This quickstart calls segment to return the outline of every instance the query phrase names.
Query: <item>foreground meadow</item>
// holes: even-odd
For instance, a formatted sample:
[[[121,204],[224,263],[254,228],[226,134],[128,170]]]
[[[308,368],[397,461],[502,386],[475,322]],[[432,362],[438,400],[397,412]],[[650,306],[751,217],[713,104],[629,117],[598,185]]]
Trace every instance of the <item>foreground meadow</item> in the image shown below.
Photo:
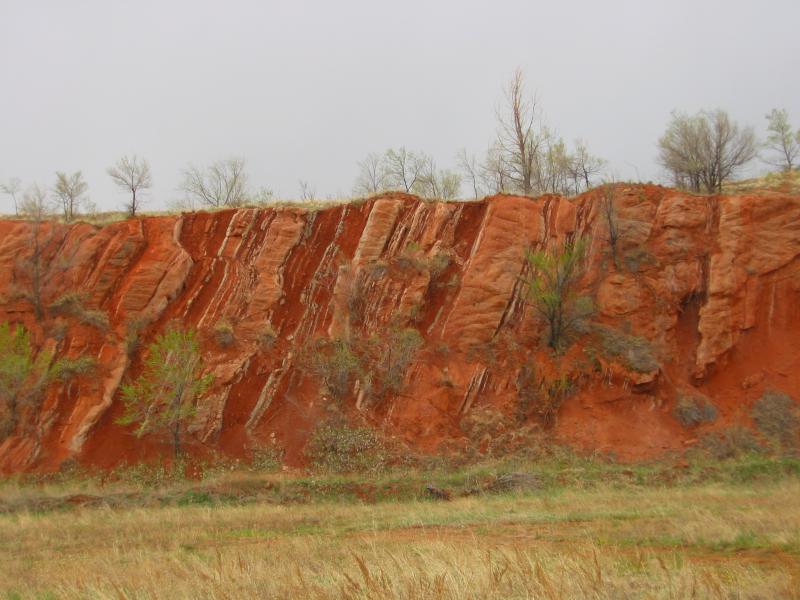
[[[790,473],[760,479],[764,466],[744,465],[730,472],[747,475],[661,485],[647,481],[646,471],[581,471],[587,486],[547,484],[524,491],[455,495],[451,501],[434,501],[422,494],[403,493],[402,480],[411,488],[424,481],[421,475],[375,480],[372,485],[397,492],[394,498],[342,499],[330,490],[356,489],[347,478],[283,479],[283,502],[258,497],[258,488],[276,490],[274,477],[229,475],[202,486],[190,485],[144,494],[122,487],[3,485],[0,489],[0,593],[11,598],[529,598],[800,598],[800,479]],[[316,496],[300,498],[296,490],[315,488]],[[248,496],[229,494],[234,488],[251,490]],[[457,480],[439,479],[453,489]],[[621,484],[619,472],[632,480]]]

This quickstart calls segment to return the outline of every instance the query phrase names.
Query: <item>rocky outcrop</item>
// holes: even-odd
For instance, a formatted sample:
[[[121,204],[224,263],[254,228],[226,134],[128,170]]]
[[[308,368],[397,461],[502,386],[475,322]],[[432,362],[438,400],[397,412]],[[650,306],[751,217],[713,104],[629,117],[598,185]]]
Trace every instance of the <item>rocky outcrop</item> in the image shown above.
[[[366,381],[356,381],[344,404],[420,450],[435,451],[444,443],[464,438],[459,423],[469,412],[488,405],[511,415],[520,404],[523,366],[541,378],[568,374],[577,384],[553,424],[555,434],[566,442],[632,459],[683,449],[697,435],[676,422],[671,411],[681,390],[695,390],[717,405],[720,420],[709,428],[747,420],[748,407],[768,387],[800,396],[800,197],[777,194],[731,197],[695,196],[656,186],[620,185],[615,192],[614,217],[620,236],[612,257],[602,196],[594,191],[575,198],[498,196],[475,202],[427,202],[399,193],[317,211],[301,208],[255,208],[133,219],[100,227],[0,221],[0,321],[24,323],[40,347],[49,344],[64,356],[92,355],[98,363],[93,375],[52,386],[33,424],[0,442],[0,470],[53,469],[69,458],[104,467],[152,457],[164,450],[160,439],[137,439],[115,421],[120,414],[119,384],[139,373],[145,345],[174,320],[199,330],[205,362],[216,377],[213,389],[203,398],[191,427],[192,453],[218,452],[242,457],[265,442],[282,447],[290,463],[302,463],[302,447],[332,401],[303,363],[317,337],[390,339],[391,330],[415,328],[425,341],[405,374],[403,389],[378,403],[369,400]],[[593,322],[625,343],[646,344],[658,367],[643,367],[630,352],[607,351],[589,327],[563,357],[555,358],[542,348],[543,323],[525,300],[526,250],[556,246],[581,236],[589,242],[581,288],[595,303]],[[107,329],[50,310],[37,320],[30,298],[32,260],[42,269],[41,303],[45,308],[66,292],[81,292],[86,309],[103,311],[110,319]],[[219,345],[213,332],[221,321],[233,328],[233,345]]]

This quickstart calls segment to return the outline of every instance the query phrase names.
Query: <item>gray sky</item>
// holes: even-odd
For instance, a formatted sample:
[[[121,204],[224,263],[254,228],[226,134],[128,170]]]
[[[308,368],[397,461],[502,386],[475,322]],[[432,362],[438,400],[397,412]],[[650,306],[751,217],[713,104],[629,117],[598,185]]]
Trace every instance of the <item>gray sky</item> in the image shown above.
[[[149,159],[155,180],[147,209],[158,209],[179,196],[180,171],[190,162],[201,164],[233,155],[246,157],[252,185],[272,188],[280,198],[299,196],[298,178],[311,182],[319,196],[350,194],[358,162],[369,152],[403,145],[433,154],[440,167],[455,166],[455,153],[462,147],[482,155],[495,130],[494,113],[503,86],[517,66],[523,68],[530,88],[536,90],[547,121],[566,139],[584,138],[594,153],[607,159],[616,178],[659,179],[655,145],[673,109],[725,108],[737,120],[765,133],[765,113],[774,106],[787,108],[795,126],[800,126],[800,4],[797,0],[541,1],[297,1],[0,0],[0,180],[13,176],[51,186],[55,170],[84,171],[92,200],[103,210],[117,207],[127,198],[109,182],[105,169],[124,153],[136,153]],[[0,212],[11,211],[11,199],[1,196]]]

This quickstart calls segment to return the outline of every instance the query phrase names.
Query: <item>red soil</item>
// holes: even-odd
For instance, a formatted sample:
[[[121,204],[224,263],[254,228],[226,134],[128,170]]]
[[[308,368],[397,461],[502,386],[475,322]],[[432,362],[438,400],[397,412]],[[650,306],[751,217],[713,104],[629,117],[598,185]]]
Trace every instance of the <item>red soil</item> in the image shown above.
[[[87,308],[105,310],[112,324],[106,333],[60,316],[69,326],[63,340],[54,335],[53,318],[37,324],[30,306],[13,292],[30,284],[18,262],[31,254],[33,224],[0,220],[0,321],[24,322],[38,344],[53,346],[61,355],[94,355],[99,364],[96,374],[51,389],[33,430],[19,431],[0,444],[0,471],[55,469],[68,458],[103,467],[153,458],[169,448],[162,439],[137,439],[114,421],[121,413],[118,385],[141,371],[141,350],[129,356],[124,345],[128,323],[142,320],[144,345],[174,319],[200,331],[204,358],[216,380],[190,428],[190,452],[202,456],[215,452],[244,459],[257,447],[271,443],[285,450],[289,464],[303,464],[303,447],[331,401],[299,366],[305,346],[318,336],[383,334],[390,324],[416,327],[426,343],[407,374],[405,391],[374,409],[355,390],[345,404],[418,450],[435,452],[444,442],[463,437],[459,422],[469,411],[488,406],[511,412],[518,401],[517,381],[521,366],[531,363],[542,377],[566,373],[580,383],[561,408],[553,432],[558,438],[580,448],[612,453],[624,461],[650,458],[691,446],[702,432],[749,422],[749,407],[767,389],[778,389],[800,399],[800,197],[777,193],[734,197],[698,197],[655,186],[629,185],[618,188],[619,268],[611,261],[606,226],[596,191],[575,198],[498,196],[470,203],[428,203],[400,193],[316,212],[300,209],[244,209],[130,220],[100,228],[85,224],[44,226],[47,303],[71,289],[85,292]],[[648,374],[631,371],[613,357],[599,356],[599,371],[590,363],[591,341],[584,337],[560,360],[540,349],[544,328],[523,298],[524,250],[560,242],[575,235],[591,237],[583,285],[596,302],[598,323],[648,339],[661,366]],[[671,415],[678,395],[703,394],[719,408],[716,422],[688,430]],[[347,300],[354,280],[364,281],[364,322],[353,322]],[[214,325],[223,319],[233,324],[235,343],[226,349],[214,342]],[[271,348],[258,343],[267,327],[277,335]]]

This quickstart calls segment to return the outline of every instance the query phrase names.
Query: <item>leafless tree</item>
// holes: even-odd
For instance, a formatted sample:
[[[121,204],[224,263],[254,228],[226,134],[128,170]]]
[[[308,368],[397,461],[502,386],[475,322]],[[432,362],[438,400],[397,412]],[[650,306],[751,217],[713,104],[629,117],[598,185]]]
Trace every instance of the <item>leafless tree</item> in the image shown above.
[[[572,157],[572,161],[570,169],[574,187],[574,193],[577,194],[581,192],[581,187],[586,190],[591,189],[593,177],[602,173],[606,163],[603,159],[594,156],[590,154],[585,143],[581,141],[577,141],[575,147],[575,151]]]
[[[539,116],[535,97],[527,97],[523,73],[518,68],[505,91],[505,106],[497,111],[498,130],[497,143],[508,169],[508,175],[519,192],[528,195],[534,191],[533,184],[534,168],[541,141],[541,137],[536,124]]]
[[[658,142],[660,162],[672,175],[676,185],[696,191],[721,192],[723,183],[731,178],[739,168],[754,158],[757,153],[757,145],[755,135],[752,129],[748,127],[741,129],[733,122],[725,111],[718,109],[714,111],[704,111],[692,116],[681,113],[674,113],[665,133]]]
[[[386,167],[387,186],[391,189],[399,189],[408,193],[411,193],[421,174],[425,164],[424,156],[421,156],[412,151],[408,151],[404,146],[397,150],[391,149],[386,152],[384,159]]]
[[[216,207],[229,206],[233,207],[240,206],[246,202],[247,198],[246,186],[247,182],[247,176],[244,170],[245,160],[241,158],[231,158],[224,160],[218,161],[205,168],[201,168],[190,165],[184,172],[183,189],[187,195],[195,199],[204,205]]]
[[[41,231],[43,222],[49,215],[49,208],[46,189],[34,184],[24,192],[20,209],[23,215],[33,223],[31,234],[31,256],[22,258],[17,261],[16,268],[20,275],[29,280],[29,284],[23,290],[18,291],[18,295],[29,301],[33,307],[37,321],[41,321],[44,315],[44,307],[42,297],[42,290],[45,274],[45,267],[43,259],[44,250],[48,240],[44,239]]]
[[[481,195],[481,168],[474,155],[468,155],[466,149],[461,149],[457,155],[458,166],[466,176],[466,178],[472,188],[474,197],[477,200]]]
[[[21,181],[19,178],[13,177],[0,185],[0,191],[11,196],[14,206],[15,215],[19,215],[19,211],[17,203],[17,195],[21,188]]]
[[[301,200],[305,202],[310,202],[316,200],[316,191],[314,187],[308,182],[303,180],[299,180],[299,184],[301,193]]]
[[[613,261],[616,268],[619,268],[618,257],[618,242],[620,233],[619,228],[619,220],[616,208],[617,183],[613,181],[609,181],[604,183],[602,190],[601,210],[608,230],[608,240],[611,251]]]
[[[354,194],[358,196],[366,196],[384,191],[387,186],[387,178],[386,167],[384,157],[376,153],[371,153],[363,160],[358,163],[359,171],[354,187]]]
[[[785,109],[773,109],[766,117],[768,121],[768,136],[764,147],[773,152],[773,156],[766,159],[767,163],[787,171],[792,171],[800,154],[800,129],[794,132],[789,122],[788,113]]]
[[[107,169],[107,173],[115,184],[121,188],[131,192],[132,195],[130,203],[125,204],[125,208],[131,217],[135,217],[141,206],[142,201],[141,196],[137,197],[142,191],[152,187],[152,180],[150,168],[147,161],[134,155],[133,157],[124,156],[113,166]]]
[[[77,171],[71,175],[61,172],[56,172],[56,183],[53,190],[57,203],[61,209],[66,222],[71,222],[81,206],[86,199],[86,193],[88,189],[88,184],[84,181],[81,171]]]
[[[498,194],[513,191],[510,173],[510,167],[502,150],[496,142],[487,151],[485,162],[481,166],[481,177],[485,187],[493,193]]]
[[[436,165],[435,161],[432,157],[424,155],[418,155],[422,164],[421,170],[416,182],[412,188],[412,191],[425,198],[438,199],[452,199],[456,197],[460,189],[461,181],[461,176],[451,170],[439,170]]]

